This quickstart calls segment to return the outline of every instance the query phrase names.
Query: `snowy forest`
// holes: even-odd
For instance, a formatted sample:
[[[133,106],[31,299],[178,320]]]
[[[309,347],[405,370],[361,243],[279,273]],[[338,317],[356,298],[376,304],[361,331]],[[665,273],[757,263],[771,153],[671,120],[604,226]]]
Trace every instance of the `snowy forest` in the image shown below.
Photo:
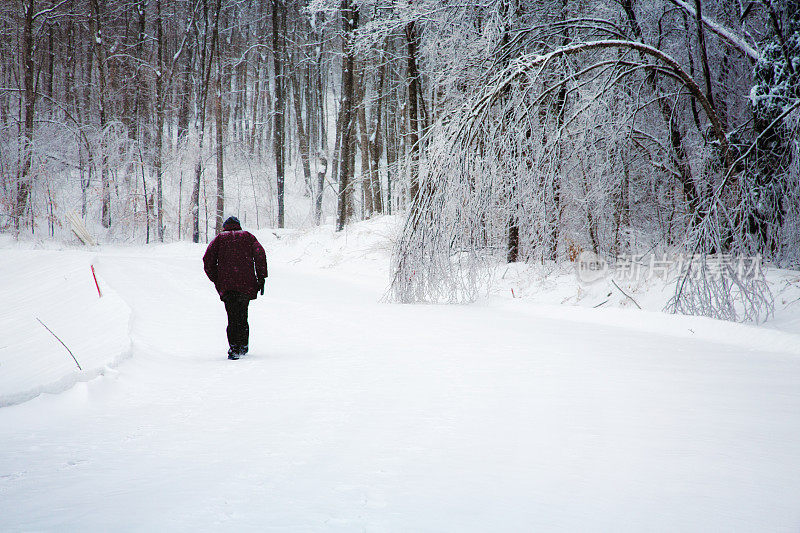
[[[0,226],[3,232],[54,236],[69,232],[65,217],[71,213],[109,242],[209,241],[231,212],[254,228],[333,224],[339,231],[354,221],[394,212],[408,215],[394,252],[392,296],[397,301],[462,301],[474,299],[489,262],[574,261],[583,250],[611,260],[622,254],[650,252],[757,255],[782,266],[796,266],[800,260],[800,158],[797,135],[800,112],[800,1],[612,0],[490,0],[466,3],[443,0],[5,0],[0,7]],[[733,318],[755,318],[769,310],[762,281],[734,279],[675,294],[673,310]]]
[[[800,0],[0,0],[0,531],[603,532],[800,531]]]

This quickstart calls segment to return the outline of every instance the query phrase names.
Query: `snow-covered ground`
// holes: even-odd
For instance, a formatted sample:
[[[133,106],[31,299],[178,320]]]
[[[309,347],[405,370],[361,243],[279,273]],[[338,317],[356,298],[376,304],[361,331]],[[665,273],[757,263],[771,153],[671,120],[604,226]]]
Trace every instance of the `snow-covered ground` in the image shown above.
[[[251,354],[237,362],[225,359],[224,308],[201,270],[203,246],[183,243],[145,247],[104,247],[99,250],[35,250],[4,241],[0,253],[0,403],[0,513],[0,530],[520,531],[799,531],[800,523],[800,337],[793,330],[792,306],[785,306],[779,330],[629,309],[558,305],[557,290],[535,292],[519,272],[509,272],[493,296],[472,306],[413,306],[379,303],[388,283],[388,256],[398,220],[387,217],[356,225],[336,236],[329,227],[300,231],[258,231],[271,263],[266,295],[250,305]],[[40,318],[68,345],[85,369],[79,373],[69,354],[35,319]],[[89,265],[96,269],[104,298],[98,298]]]

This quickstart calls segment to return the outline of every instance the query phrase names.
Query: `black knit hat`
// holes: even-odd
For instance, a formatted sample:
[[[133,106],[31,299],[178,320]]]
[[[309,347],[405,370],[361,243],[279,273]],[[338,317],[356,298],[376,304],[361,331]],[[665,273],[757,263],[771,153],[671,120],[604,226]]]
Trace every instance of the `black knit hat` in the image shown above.
[[[223,226],[223,230],[228,231],[233,230],[237,230],[241,229],[241,225],[239,220],[236,216],[231,216],[224,222]]]

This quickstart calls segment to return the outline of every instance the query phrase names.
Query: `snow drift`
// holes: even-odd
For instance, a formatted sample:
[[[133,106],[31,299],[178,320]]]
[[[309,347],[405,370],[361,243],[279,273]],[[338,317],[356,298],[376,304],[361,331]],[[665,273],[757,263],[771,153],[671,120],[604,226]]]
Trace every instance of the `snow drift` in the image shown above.
[[[44,392],[51,393],[62,392],[77,382],[91,379],[114,367],[130,353],[129,325],[132,312],[112,288],[103,283],[102,268],[96,268],[103,297],[99,298],[90,267],[98,259],[93,252],[66,250],[3,249],[0,255],[0,271],[4,273],[0,288],[0,407],[26,401]],[[66,349],[39,321],[45,324],[70,349],[81,366],[81,371]]]

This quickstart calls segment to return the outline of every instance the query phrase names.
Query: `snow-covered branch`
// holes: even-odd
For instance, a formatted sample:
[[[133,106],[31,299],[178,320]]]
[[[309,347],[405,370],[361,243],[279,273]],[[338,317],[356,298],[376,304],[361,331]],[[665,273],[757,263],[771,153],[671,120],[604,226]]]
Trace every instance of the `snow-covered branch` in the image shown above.
[[[745,41],[744,37],[738,35],[721,24],[711,19],[705,13],[702,17],[703,22],[708,28],[711,31],[720,37],[733,47],[739,50],[755,62],[760,60],[762,56],[759,51]],[[675,5],[695,17],[696,17],[696,9],[683,0],[669,0]]]

